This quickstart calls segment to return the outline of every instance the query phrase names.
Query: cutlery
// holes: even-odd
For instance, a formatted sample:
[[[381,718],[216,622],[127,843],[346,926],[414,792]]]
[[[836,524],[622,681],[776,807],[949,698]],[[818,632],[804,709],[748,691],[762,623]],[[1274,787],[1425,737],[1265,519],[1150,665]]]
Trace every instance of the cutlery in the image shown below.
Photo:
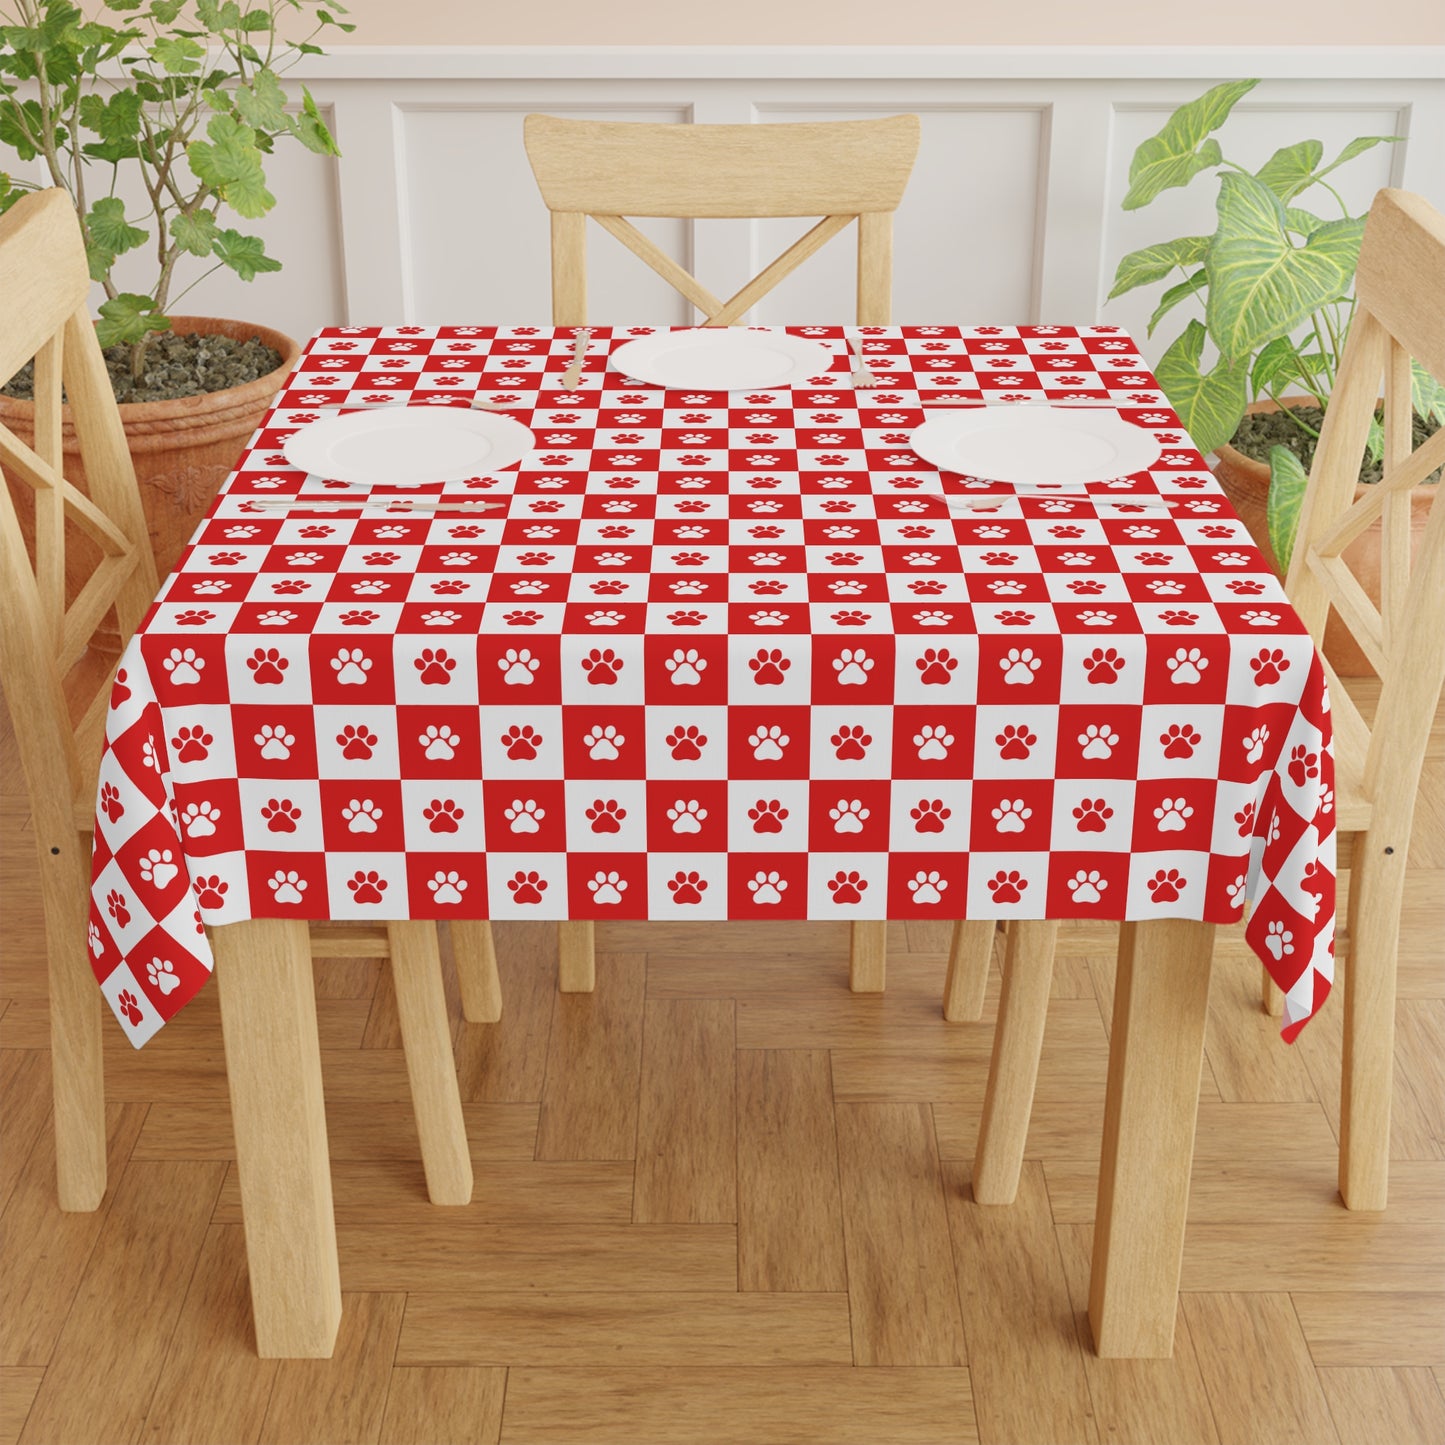
[[[470,405],[473,409],[478,409],[490,412],[503,412],[517,409],[517,405],[505,406],[489,400],[479,394],[472,398]]]
[[[578,330],[574,339],[573,357],[572,361],[562,376],[560,384],[564,391],[575,391],[579,384],[582,369],[591,334],[589,329],[583,328]]]
[[[855,335],[847,337],[850,350],[854,358],[854,362],[851,373],[851,380],[855,389],[871,389],[877,385],[877,379],[865,361],[861,338]]]
[[[961,408],[967,407],[1020,408],[1040,407],[1059,408],[1093,408],[1119,410],[1123,404],[1114,400],[1102,400],[1090,398],[1032,399],[1021,401],[1008,401],[957,397],[945,394],[932,400],[930,404]]]
[[[962,494],[931,494],[949,506],[956,504],[969,507],[1000,505],[1005,502],[1028,499],[1037,500],[1087,501],[1099,504],[1170,508],[1179,500],[1152,494],[1133,496],[1110,496],[1092,493],[1034,492],[971,496]]]
[[[300,508],[310,509],[329,508],[363,509],[368,507],[407,511],[428,511],[457,509],[481,511],[505,508],[506,502],[487,499],[461,499],[386,497],[334,497],[314,498],[301,496],[266,498],[230,498],[249,508],[286,510]]]

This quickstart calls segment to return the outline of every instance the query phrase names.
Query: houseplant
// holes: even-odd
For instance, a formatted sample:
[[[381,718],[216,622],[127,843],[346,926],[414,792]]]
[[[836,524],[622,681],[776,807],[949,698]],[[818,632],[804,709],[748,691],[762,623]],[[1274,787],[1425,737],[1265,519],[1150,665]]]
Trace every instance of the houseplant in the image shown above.
[[[1352,284],[1365,218],[1354,216],[1326,177],[1365,152],[1399,137],[1365,136],[1351,141],[1326,165],[1320,141],[1308,140],[1280,148],[1254,173],[1225,158],[1215,134],[1238,101],[1259,82],[1244,80],[1221,84],[1176,110],[1159,132],[1139,146],[1132,160],[1124,210],[1144,208],[1166,189],[1185,185],[1206,170],[1219,178],[1214,234],[1181,237],[1132,252],[1120,261],[1110,298],[1173,277],[1149,321],[1149,333],[1182,302],[1202,307],[1204,318],[1192,317],[1161,358],[1157,371],[1161,386],[1202,452],[1219,452],[1218,477],[1261,547],[1283,573],[1288,565],[1309,465],[1353,312]],[[1445,392],[1417,367],[1414,391],[1417,430],[1432,430],[1445,420]],[[1277,430],[1266,468],[1229,445],[1267,427]],[[1383,435],[1377,422],[1362,468],[1362,481],[1377,474]],[[1300,203],[1317,195],[1339,215],[1326,219]],[[1246,421],[1265,412],[1278,412],[1274,422]],[[1205,366],[1206,342],[1212,347],[1212,365]]]
[[[304,87],[299,111],[290,110],[280,77],[301,56],[320,52],[314,38],[329,27],[352,28],[318,0],[258,0],[248,9],[232,0],[106,0],[105,17],[88,16],[68,0],[0,0],[0,141],[24,163],[70,194],[82,227],[93,278],[105,293],[95,325],[110,366],[162,571],[168,569],[300,352],[292,339],[259,326],[174,314],[187,290],[222,266],[246,280],[281,268],[259,239],[230,223],[263,217],[276,203],[266,186],[265,162],[278,142],[296,141],[317,154],[336,155],[336,144]],[[150,258],[145,289],[123,289],[115,277],[117,260],[133,251]],[[0,419],[25,438],[31,435],[31,406],[23,399],[0,398]],[[0,213],[36,184],[14,175],[0,174]],[[138,180],[145,199],[134,211],[115,193],[120,180]],[[74,435],[66,428],[67,469],[82,474]],[[305,38],[283,39],[282,25],[295,27]]]

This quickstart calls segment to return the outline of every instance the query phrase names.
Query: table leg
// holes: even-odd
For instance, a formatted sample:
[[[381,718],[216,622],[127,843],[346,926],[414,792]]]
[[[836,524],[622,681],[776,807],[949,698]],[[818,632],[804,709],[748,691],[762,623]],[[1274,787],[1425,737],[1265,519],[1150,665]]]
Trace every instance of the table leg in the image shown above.
[[[887,922],[870,920],[855,922],[851,925],[850,956],[850,989],[856,993],[881,993],[885,991]]]
[[[269,919],[235,923],[211,930],[220,1002],[258,1354],[264,1358],[330,1358],[342,1312],[308,927],[303,921]]]
[[[501,1019],[503,1002],[492,934],[489,922],[482,920],[455,920],[449,925],[460,990],[463,1016],[468,1022],[479,1023],[497,1022]]]
[[[943,1003],[943,1016],[950,1022],[979,1020],[983,1010],[996,928],[994,920],[960,921],[955,923],[952,936]]]
[[[590,921],[558,923],[559,949],[559,989],[565,993],[591,993],[595,985],[595,924]]]
[[[1184,920],[1159,920],[1121,925],[1092,1266],[1089,1313],[1097,1353],[1102,1357],[1167,1358],[1171,1352],[1184,1239],[1205,1030],[1214,925]]]

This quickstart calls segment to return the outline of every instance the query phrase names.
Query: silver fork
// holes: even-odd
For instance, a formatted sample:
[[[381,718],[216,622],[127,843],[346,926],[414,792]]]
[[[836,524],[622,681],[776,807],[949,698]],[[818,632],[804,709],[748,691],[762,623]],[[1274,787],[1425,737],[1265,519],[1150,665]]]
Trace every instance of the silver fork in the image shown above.
[[[861,338],[851,334],[847,339],[854,361],[851,373],[851,380],[855,389],[872,389],[878,384],[875,375],[865,362]]]

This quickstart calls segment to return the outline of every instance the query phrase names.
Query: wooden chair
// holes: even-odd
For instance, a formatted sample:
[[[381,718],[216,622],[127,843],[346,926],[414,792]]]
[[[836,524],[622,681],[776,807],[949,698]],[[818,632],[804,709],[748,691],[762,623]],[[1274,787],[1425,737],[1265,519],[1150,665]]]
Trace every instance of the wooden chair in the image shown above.
[[[1349,1209],[1384,1209],[1387,1194],[1397,954],[1402,896],[1415,801],[1432,720],[1445,680],[1445,512],[1436,501],[1412,567],[1410,492],[1445,462],[1445,430],[1412,451],[1411,359],[1445,382],[1445,219],[1420,198],[1396,189],[1378,193],[1367,221],[1356,277],[1357,306],[1307,489],[1285,590],[1319,647],[1333,607],[1381,676],[1380,700],[1371,729],[1327,663],[1334,734],[1336,828],[1341,835],[1355,835],[1348,926],[1350,949],[1343,968],[1344,1018],[1340,1192]],[[1008,1203],[1016,1192],[1036,1077],[1053,961],[1055,923],[1010,922],[999,1017],[975,1161],[974,1190],[979,1202]],[[981,1012],[993,924],[967,922],[956,925],[945,1003],[947,1017],[977,1018]],[[1348,568],[1341,554],[1378,519],[1382,519],[1382,602],[1377,609]],[[1385,469],[1382,481],[1355,500],[1359,466],[1384,377]],[[1266,1002],[1274,987],[1266,973]]]
[[[86,304],[91,280],[70,198],[56,189],[21,200],[0,222],[0,378],[9,378],[34,356],[36,425],[33,450],[0,425],[0,679],[11,711],[37,836],[47,944],[59,1201],[64,1210],[94,1210],[107,1187],[100,998],[87,955],[91,848],[98,774],[113,674],[87,654],[87,643],[113,608],[124,641],[135,631],[159,587],[126,438]],[[429,1192],[437,1203],[465,1203],[471,1193],[471,1169],[452,1055],[434,924],[388,923],[385,946],[352,935],[323,942],[318,953],[389,953]],[[305,949],[305,927],[278,920],[213,930],[254,1287],[257,1275],[255,1238],[266,1228],[253,1207],[278,1165],[264,1155],[255,1123],[275,1060],[252,1034],[243,999],[266,971],[267,959],[242,956],[230,937],[238,928],[298,930]],[[453,925],[468,1017],[496,1018],[501,1004],[486,924]],[[61,384],[75,421],[90,487],[85,495],[63,476]],[[100,555],[78,595],[66,604],[66,532],[81,534]],[[310,976],[298,1007],[312,1011],[310,1046],[316,1052]],[[258,1310],[258,1340],[267,1351]],[[319,1056],[308,1061],[319,1080]],[[284,1234],[284,1218],[268,1226]]]
[[[797,267],[856,219],[858,228],[856,319],[859,325],[887,325],[891,317],[892,223],[916,157],[921,126],[915,114],[863,121],[761,125],[644,124],[571,120],[532,113],[524,121],[524,142],[544,203],[551,214],[552,320],[559,327],[586,324],[586,223],[589,216],[629,248],[696,307],[707,327],[733,324]],[[683,218],[824,217],[727,301],[722,301],[634,226],[628,216]],[[853,924],[849,982],[855,991],[881,991],[884,984],[886,923],[879,921]],[[560,985],[563,991],[592,991],[594,975],[594,926],[589,921],[560,924]]]

